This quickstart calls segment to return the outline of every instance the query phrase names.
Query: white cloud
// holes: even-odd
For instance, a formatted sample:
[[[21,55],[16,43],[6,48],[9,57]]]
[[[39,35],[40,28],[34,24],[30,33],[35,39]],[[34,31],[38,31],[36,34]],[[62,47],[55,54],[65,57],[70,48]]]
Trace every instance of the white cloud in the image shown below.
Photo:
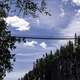
[[[44,42],[43,42],[39,45],[43,48],[46,49],[47,48],[47,44]]]
[[[29,22],[28,22],[22,18],[17,17],[19,16],[14,16],[12,17],[7,17],[6,20],[7,24],[13,26],[11,27],[16,27],[17,29],[16,30],[22,31],[29,30],[30,29]]]
[[[67,36],[75,37],[74,36],[75,33],[80,34],[80,14],[77,18],[76,14],[73,19],[69,25],[68,26],[68,27],[61,31],[62,35]]]
[[[61,30],[61,36],[66,37],[72,37],[73,38],[76,32],[78,36],[80,33],[80,11],[78,11],[76,15],[75,15],[73,19],[70,23],[66,28]],[[56,43],[58,49],[61,45],[65,45],[69,40],[63,40],[65,41],[61,40],[59,41],[58,41],[57,45]],[[70,40],[73,41],[75,40]]]
[[[65,28],[60,31],[62,37],[72,37],[72,39],[75,35],[76,32],[78,36],[79,34],[80,36],[80,10],[78,10],[77,15],[76,13],[69,25]],[[62,45],[62,46],[66,44],[69,40],[59,40],[55,46],[55,50],[58,48],[59,49],[61,45]],[[73,41],[74,43],[74,40],[70,40]]]
[[[24,46],[29,47],[36,47],[34,46],[38,44],[38,42],[36,41],[30,41],[32,42],[26,41],[26,43],[24,43]]]
[[[72,0],[73,2],[74,3],[79,6],[80,6],[80,0]]]
[[[78,10],[77,11],[76,17],[80,16],[80,9]]]

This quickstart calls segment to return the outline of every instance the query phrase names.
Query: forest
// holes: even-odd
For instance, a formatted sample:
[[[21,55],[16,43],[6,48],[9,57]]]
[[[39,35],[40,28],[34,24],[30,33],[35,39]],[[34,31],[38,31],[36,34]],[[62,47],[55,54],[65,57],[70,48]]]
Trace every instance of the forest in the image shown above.
[[[70,41],[66,44],[68,45],[61,46],[59,50],[58,48],[54,54],[51,50],[50,53],[46,53],[45,56],[44,54],[42,58],[35,60],[37,61],[33,63],[33,69],[27,73],[26,73],[24,77],[18,80],[80,80],[80,38],[78,37],[76,37],[75,42]]]

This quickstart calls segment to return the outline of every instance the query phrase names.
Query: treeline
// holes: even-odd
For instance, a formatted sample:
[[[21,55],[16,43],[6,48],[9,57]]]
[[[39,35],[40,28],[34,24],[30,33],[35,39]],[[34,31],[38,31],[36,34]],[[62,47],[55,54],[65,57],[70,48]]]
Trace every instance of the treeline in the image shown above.
[[[68,45],[62,46],[61,46],[59,50],[58,48],[54,54],[51,50],[50,54],[47,54],[47,53],[41,58],[36,60],[36,61],[33,65],[33,70],[29,71],[26,75],[25,73],[25,76],[22,78],[18,80],[80,80],[80,42],[79,38],[76,38],[74,43],[70,41],[66,44]]]

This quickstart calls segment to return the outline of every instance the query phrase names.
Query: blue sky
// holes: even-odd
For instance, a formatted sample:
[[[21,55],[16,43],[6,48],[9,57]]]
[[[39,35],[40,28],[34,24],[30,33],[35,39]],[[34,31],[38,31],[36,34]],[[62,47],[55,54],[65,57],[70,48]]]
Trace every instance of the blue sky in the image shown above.
[[[51,16],[47,16],[43,14],[39,14],[39,17],[35,18],[32,18],[34,17],[28,15],[25,17],[21,16],[23,15],[18,15],[18,10],[16,13],[10,12],[8,17],[6,19],[7,24],[10,26],[9,29],[11,31],[12,35],[23,36],[31,36],[36,37],[34,36],[43,37],[74,37],[75,31],[78,34],[80,34],[80,0],[45,0],[47,1],[47,5],[49,12],[53,15]],[[5,79],[6,80],[16,80],[22,76],[27,72],[32,69],[32,66],[34,61],[42,56],[47,52],[49,53],[51,49],[52,50],[55,52],[56,48],[58,48],[62,45],[63,45],[68,41],[54,41],[50,40],[52,41],[46,40],[38,40],[34,39],[36,40],[27,39],[26,42],[27,43],[20,42],[22,43],[16,43],[17,48],[15,48],[17,49],[11,52],[16,54],[16,62],[14,64],[14,68],[13,72],[9,73],[7,73],[7,75]],[[14,7],[14,6],[15,5],[11,6]]]

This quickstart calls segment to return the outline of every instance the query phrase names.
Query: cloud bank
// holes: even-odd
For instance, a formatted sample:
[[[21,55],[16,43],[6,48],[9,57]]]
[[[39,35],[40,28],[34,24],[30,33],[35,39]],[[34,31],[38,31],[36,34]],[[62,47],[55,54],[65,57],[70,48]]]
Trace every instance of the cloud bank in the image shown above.
[[[40,45],[42,48],[47,49],[47,44],[44,42],[43,41]]]
[[[6,23],[11,26],[16,28],[16,30],[23,31],[29,30],[30,28],[29,24],[31,24],[22,18],[20,18],[17,16],[10,17],[10,16],[6,18]]]
[[[30,41],[32,42],[26,41],[26,43],[24,43],[24,46],[29,47],[33,47],[38,44],[36,41]]]
[[[76,5],[80,6],[80,0],[72,0]]]

